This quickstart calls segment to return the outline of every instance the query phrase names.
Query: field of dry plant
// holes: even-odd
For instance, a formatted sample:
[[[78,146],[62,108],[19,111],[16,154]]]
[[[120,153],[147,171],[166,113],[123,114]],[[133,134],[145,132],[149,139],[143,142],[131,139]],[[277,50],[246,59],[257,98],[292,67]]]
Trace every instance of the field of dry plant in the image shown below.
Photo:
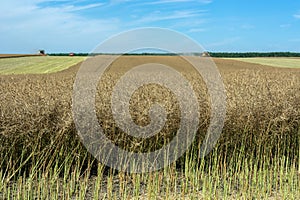
[[[96,162],[81,143],[76,131],[72,116],[72,91],[76,73],[80,64],[60,72],[50,74],[0,75],[0,180],[0,198],[8,198],[17,194],[20,189],[22,197],[50,198],[49,197],[85,199],[91,197],[119,199],[138,198],[188,198],[270,198],[300,198],[299,188],[300,176],[300,69],[292,69],[276,68],[231,60],[214,59],[223,79],[227,97],[227,114],[222,134],[214,150],[203,161],[196,155],[207,129],[210,117],[210,100],[203,80],[182,58],[174,56],[123,56],[113,63],[99,82],[96,98],[97,115],[107,137],[123,148],[138,152],[143,152],[158,149],[172,138],[179,126],[180,110],[175,96],[167,89],[154,84],[143,86],[133,94],[130,104],[132,119],[141,126],[149,123],[148,112],[152,103],[159,102],[166,108],[168,119],[162,131],[157,135],[142,141],[127,135],[115,126],[110,107],[110,100],[113,87],[121,76],[130,68],[144,63],[157,62],[173,67],[191,82],[200,106],[200,120],[197,138],[188,152],[168,169],[143,175],[131,175],[113,171]],[[41,192],[29,192],[29,189]]]

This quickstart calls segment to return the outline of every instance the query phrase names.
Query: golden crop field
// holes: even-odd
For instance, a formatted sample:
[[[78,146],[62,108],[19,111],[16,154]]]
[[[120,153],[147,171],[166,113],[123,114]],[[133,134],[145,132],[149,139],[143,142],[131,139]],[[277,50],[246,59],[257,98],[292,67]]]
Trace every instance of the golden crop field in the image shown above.
[[[180,107],[174,94],[168,89],[156,84],[150,84],[140,87],[132,96],[130,102],[130,114],[136,124],[144,126],[150,123],[149,110],[155,102],[165,107],[167,119],[165,125],[160,133],[150,138],[140,139],[129,136],[116,126],[111,109],[111,95],[117,81],[132,67],[146,63],[161,63],[172,67],[178,71],[190,82],[197,97],[200,115],[197,136],[191,147],[181,158],[164,169],[148,173],[132,174],[111,169],[100,163],[87,151],[77,134],[72,113],[72,93],[74,82],[80,63],[68,69],[56,73],[42,74],[0,75],[0,159],[0,199],[15,196],[43,199],[55,198],[62,199],[123,199],[200,199],[209,197],[215,199],[300,199],[300,69],[278,68],[228,59],[213,59],[220,72],[225,86],[227,99],[227,109],[224,127],[214,150],[203,159],[197,155],[210,121],[210,97],[203,81],[189,63],[177,56],[120,56],[108,69],[99,82],[95,101],[97,116],[106,136],[118,146],[134,152],[146,152],[159,149],[173,138],[179,126],[180,120]]]

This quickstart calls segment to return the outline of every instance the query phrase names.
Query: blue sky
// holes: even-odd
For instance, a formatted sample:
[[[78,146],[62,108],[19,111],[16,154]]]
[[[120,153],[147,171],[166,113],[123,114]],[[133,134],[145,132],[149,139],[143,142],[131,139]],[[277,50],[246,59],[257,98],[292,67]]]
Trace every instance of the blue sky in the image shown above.
[[[136,28],[149,27],[158,27],[171,29],[183,33],[195,40],[207,50],[216,52],[221,51],[239,52],[254,51],[264,52],[269,51],[287,51],[300,52],[300,0],[253,0],[249,1],[243,0],[157,0],[150,1],[128,0],[113,0],[109,1],[89,0],[1,0],[0,15],[0,53],[34,53],[39,49],[44,49],[48,52],[90,52],[101,42],[113,35]]]

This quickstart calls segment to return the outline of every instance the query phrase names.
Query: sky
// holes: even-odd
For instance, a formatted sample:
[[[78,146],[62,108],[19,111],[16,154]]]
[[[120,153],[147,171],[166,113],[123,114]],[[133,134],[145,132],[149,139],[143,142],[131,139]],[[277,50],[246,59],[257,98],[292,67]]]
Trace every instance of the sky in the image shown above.
[[[90,52],[102,42],[114,35],[137,28],[150,27],[167,28],[184,34],[199,43],[205,50],[215,52],[266,52],[281,51],[300,52],[300,0],[196,0],[154,0],[150,1],[132,0],[109,0],[105,1],[97,0],[0,0],[0,53],[35,53],[40,49],[44,49],[46,53],[65,52]]]

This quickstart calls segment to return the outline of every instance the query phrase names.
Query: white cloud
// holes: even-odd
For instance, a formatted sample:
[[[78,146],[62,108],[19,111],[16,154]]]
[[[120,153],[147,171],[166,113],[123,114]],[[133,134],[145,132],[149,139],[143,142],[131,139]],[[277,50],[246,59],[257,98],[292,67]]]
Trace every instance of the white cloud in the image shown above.
[[[189,33],[202,32],[204,32],[208,30],[205,28],[192,28],[188,30]]]
[[[116,18],[96,19],[98,18],[89,19],[75,12],[102,6],[102,3],[90,4],[70,4],[70,1],[59,1],[60,3],[56,5],[56,4],[43,5],[43,3],[51,2],[47,0],[35,0],[31,1],[27,0],[21,1],[15,0],[11,0],[1,4],[0,10],[0,33],[2,37],[0,39],[1,46],[0,51],[12,51],[25,52],[41,48],[53,49],[53,51],[70,50],[75,50],[73,48],[84,49],[84,51],[88,51],[96,46],[98,42],[102,41],[107,37],[119,31],[120,20]],[[10,13],[6,11],[10,9]]]
[[[295,17],[293,18],[300,19],[300,11],[292,16]]]
[[[242,38],[238,37],[234,37],[230,38],[227,38],[221,41],[216,42],[208,44],[208,45],[205,46],[208,48],[223,47],[229,45],[230,45],[240,40]]]
[[[207,4],[212,3],[212,0],[161,0],[157,1],[152,1],[145,4],[163,4],[178,3],[193,3],[191,2],[198,3]]]
[[[1,2],[0,13],[0,45],[0,51],[3,53],[16,51],[24,53],[29,51],[29,49],[38,49],[43,48],[47,51],[66,51],[80,49],[79,51],[88,51],[98,45],[98,42],[102,41],[108,37],[129,28],[133,28],[156,24],[170,28],[181,29],[192,32],[200,32],[205,30],[198,27],[207,21],[203,16],[207,14],[207,10],[196,10],[193,3],[209,3],[213,1],[209,0],[163,0],[159,2],[162,4],[167,4],[154,8],[161,11],[152,12],[147,8],[145,13],[137,8],[143,2],[136,0],[120,0],[102,1],[99,3],[95,0],[91,2],[87,0],[9,0]],[[103,14],[101,12],[95,14],[85,15],[89,9],[97,9],[107,13]],[[187,8],[182,8],[180,3],[190,2],[192,4]],[[118,13],[120,8],[124,9],[127,15],[122,12]],[[125,22],[126,16],[131,17],[130,21]],[[109,9],[115,9],[116,12],[109,13]],[[171,7],[167,5],[174,3]]]
[[[139,2],[139,0],[110,0],[110,5],[127,4],[125,3],[135,2]]]
[[[300,38],[293,38],[295,39],[290,39],[287,41],[292,42],[298,42],[296,43],[300,42]]]
[[[148,15],[147,15],[136,21],[134,22],[137,23],[146,23],[160,21],[169,20],[180,19],[191,18],[196,17],[201,15],[206,11],[200,10],[201,11],[189,10],[184,10],[180,11],[176,11],[169,13],[163,13],[159,11],[157,11]]]
[[[205,26],[203,25],[209,22],[209,19],[202,17],[197,17],[197,18],[190,20],[189,19],[185,20],[181,20],[174,22],[173,26],[172,27],[176,29],[178,28],[182,29],[181,28],[187,29],[188,28],[197,28]]]
[[[282,24],[281,23],[280,28],[287,28],[291,27],[291,24]]]
[[[254,25],[246,24],[245,24],[241,26],[242,29],[249,30],[253,29],[256,27]]]
[[[299,19],[300,19],[300,14],[295,14],[294,16],[293,14],[294,18]]]
[[[69,12],[79,11],[93,8],[99,7],[103,5],[103,3],[98,3],[94,4],[90,4],[82,6],[73,6],[75,5],[64,6],[60,8],[62,11]]]

